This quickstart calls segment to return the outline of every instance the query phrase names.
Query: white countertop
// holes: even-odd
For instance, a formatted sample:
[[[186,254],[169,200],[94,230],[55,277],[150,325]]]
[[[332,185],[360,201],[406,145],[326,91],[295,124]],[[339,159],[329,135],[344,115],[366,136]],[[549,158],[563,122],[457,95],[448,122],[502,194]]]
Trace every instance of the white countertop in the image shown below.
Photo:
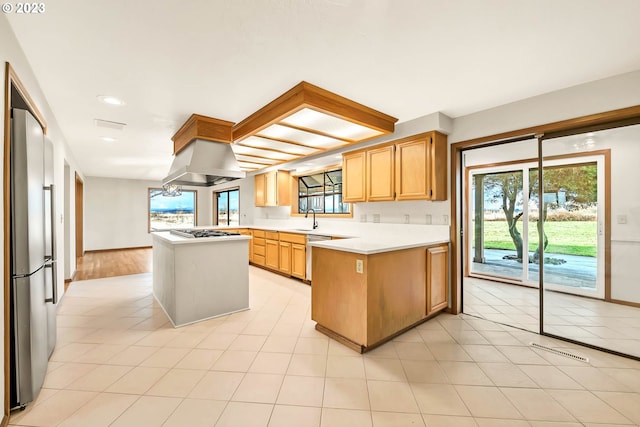
[[[301,228],[290,227],[284,226],[254,225],[247,225],[224,227],[198,227],[196,228],[231,229],[245,228],[322,236],[340,237],[341,239],[310,242],[311,246],[367,255],[372,254],[400,250],[446,243],[450,242],[449,226],[439,225],[370,224],[364,227],[360,226],[354,226],[348,231],[326,227],[319,228],[314,230]],[[232,240],[247,240],[252,237],[246,235],[203,238],[186,238],[165,232],[155,232],[151,234],[173,244],[216,243]]]
[[[426,234],[423,236],[396,236],[390,235],[370,236],[366,236],[348,239],[330,240],[326,241],[310,242],[311,246],[367,255],[433,245],[445,243],[449,243],[449,235],[441,235],[441,233],[433,233],[433,235]]]
[[[348,238],[358,237],[356,234],[346,234],[341,231],[326,229],[312,229],[276,226],[252,225],[242,225],[240,226],[215,226],[210,228],[223,230],[226,229],[255,229],[269,231],[274,231],[292,233],[307,235],[307,234],[312,235]]]
[[[230,241],[245,240],[250,240],[252,236],[243,235],[221,236],[212,237],[192,238],[183,237],[166,231],[161,232],[152,232],[153,238],[158,238],[172,244],[205,244],[222,243]]]

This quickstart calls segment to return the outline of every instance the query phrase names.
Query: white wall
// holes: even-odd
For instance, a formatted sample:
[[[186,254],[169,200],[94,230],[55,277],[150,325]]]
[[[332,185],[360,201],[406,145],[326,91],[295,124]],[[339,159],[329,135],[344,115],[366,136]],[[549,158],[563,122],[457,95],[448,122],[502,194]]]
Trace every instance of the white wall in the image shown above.
[[[152,246],[151,236],[148,232],[148,188],[161,188],[161,183],[157,181],[122,179],[94,177],[87,177],[84,182],[85,222],[84,237],[85,251]],[[203,226],[211,225],[211,209],[212,201],[210,188],[189,187],[184,186],[184,190],[197,190],[197,226]]]
[[[632,106],[640,105],[640,70],[544,94],[457,118],[453,119],[453,131],[449,134],[448,143],[453,143],[475,138],[578,117]]]

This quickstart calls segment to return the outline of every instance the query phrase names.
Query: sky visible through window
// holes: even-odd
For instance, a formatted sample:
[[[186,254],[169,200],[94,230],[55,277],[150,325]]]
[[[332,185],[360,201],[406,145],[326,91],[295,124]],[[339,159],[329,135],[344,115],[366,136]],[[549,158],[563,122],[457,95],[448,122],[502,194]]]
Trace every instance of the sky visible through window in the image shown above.
[[[195,227],[196,191],[183,191],[180,196],[167,197],[162,195],[162,190],[158,189],[149,189],[149,204],[150,226],[151,230],[187,227]]]

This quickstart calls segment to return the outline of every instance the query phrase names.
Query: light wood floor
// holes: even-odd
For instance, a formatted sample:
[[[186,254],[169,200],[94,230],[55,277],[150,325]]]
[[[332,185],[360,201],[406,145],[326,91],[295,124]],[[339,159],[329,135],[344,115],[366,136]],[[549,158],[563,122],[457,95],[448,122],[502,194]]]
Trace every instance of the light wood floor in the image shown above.
[[[74,281],[111,277],[151,272],[152,268],[152,248],[137,248],[133,249],[128,249],[92,252],[87,252],[83,257],[77,258],[77,262],[76,273],[74,277]]]

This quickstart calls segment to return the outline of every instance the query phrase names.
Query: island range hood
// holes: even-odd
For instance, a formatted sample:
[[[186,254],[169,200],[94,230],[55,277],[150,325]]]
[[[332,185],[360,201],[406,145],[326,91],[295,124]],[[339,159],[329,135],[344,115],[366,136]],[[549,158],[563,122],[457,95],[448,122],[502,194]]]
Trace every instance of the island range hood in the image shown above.
[[[223,142],[214,142],[200,139],[196,139],[176,154],[167,176],[162,181],[163,185],[171,184],[199,186],[211,186],[220,184],[247,176],[240,168],[230,144]]]
[[[231,134],[233,123],[194,114],[187,121],[173,137],[175,157],[168,174],[162,181],[163,185],[170,185],[212,186],[246,177],[245,173],[240,167],[231,146],[232,138]]]

